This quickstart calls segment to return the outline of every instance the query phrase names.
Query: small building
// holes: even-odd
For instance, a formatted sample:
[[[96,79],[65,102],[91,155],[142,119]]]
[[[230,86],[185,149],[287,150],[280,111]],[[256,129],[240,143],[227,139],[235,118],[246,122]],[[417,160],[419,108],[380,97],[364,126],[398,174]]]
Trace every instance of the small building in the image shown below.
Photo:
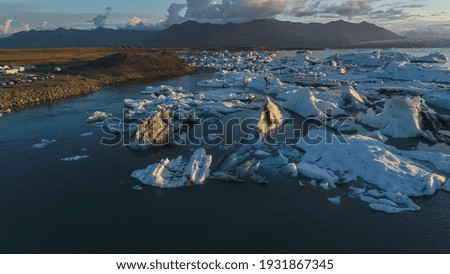
[[[18,70],[16,69],[3,69],[3,73],[1,74],[6,75],[16,75],[18,74]]]
[[[10,67],[8,65],[4,64],[0,64],[0,71],[3,70],[10,69]]]
[[[25,67],[21,66],[13,66],[13,69],[15,69],[19,72],[25,72]]]

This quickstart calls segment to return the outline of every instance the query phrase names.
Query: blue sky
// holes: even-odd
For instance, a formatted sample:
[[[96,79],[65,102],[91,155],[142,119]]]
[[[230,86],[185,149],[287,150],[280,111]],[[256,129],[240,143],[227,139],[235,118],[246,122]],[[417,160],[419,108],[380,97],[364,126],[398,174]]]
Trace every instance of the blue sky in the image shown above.
[[[407,1],[399,0],[390,1],[384,0],[324,0],[320,1],[306,0],[178,0],[131,0],[127,1],[111,0],[82,0],[72,1],[50,0],[19,0],[15,1],[7,0],[0,0],[0,34],[9,34],[20,30],[37,29],[49,29],[58,27],[75,28],[95,28],[94,22],[87,22],[99,15],[100,25],[108,27],[123,27],[132,20],[132,26],[141,22],[141,26],[148,26],[165,21],[168,15],[167,10],[172,3],[183,4],[176,6],[176,11],[167,24],[178,23],[189,19],[221,23],[229,21],[246,21],[260,17],[303,22],[325,22],[342,19],[354,22],[369,21],[398,32],[405,30],[431,26],[448,28],[450,24],[450,0],[411,0]],[[111,7],[111,12],[106,18],[106,7]]]

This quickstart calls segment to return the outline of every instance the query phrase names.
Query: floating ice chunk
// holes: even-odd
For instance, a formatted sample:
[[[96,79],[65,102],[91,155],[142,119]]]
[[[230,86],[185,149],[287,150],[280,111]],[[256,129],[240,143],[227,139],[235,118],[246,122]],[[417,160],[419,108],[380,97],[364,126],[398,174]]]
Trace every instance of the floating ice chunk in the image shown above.
[[[317,187],[317,181],[315,180],[311,180],[310,183],[310,185],[315,187],[316,185]]]
[[[351,186],[349,189],[349,197],[355,198],[358,197],[362,197],[363,193],[367,192],[365,188],[360,188]]]
[[[326,199],[331,203],[335,205],[340,205],[341,203],[341,196],[337,196],[335,197],[331,197]]]
[[[348,180],[359,178],[386,191],[400,193],[410,196],[416,196],[431,195],[441,187],[446,178],[409,159],[395,153],[387,146],[380,141],[359,135],[347,136],[344,144],[335,136],[327,137],[327,133],[322,130],[309,131],[309,137],[315,140],[322,140],[322,142],[311,144],[306,139],[301,139],[297,145],[306,152],[301,163],[308,163],[313,166],[333,171],[334,174],[339,174],[343,179]],[[316,172],[312,173],[322,176],[324,172]],[[325,142],[331,138],[335,139],[333,141]]]
[[[80,134],[81,137],[89,137],[94,135],[94,133],[92,132],[88,132]]]
[[[231,175],[227,173],[223,172],[216,172],[212,174],[211,174],[209,178],[211,179],[218,180],[228,181],[237,182],[244,182],[244,179],[238,178],[237,176]]]
[[[377,189],[370,189],[372,190],[368,190],[367,193],[372,196],[375,197],[379,198],[381,197],[385,197],[385,193]]]
[[[51,144],[56,143],[56,140],[49,140],[43,139],[42,138],[41,143],[35,144],[31,147],[33,148],[38,149],[46,148],[45,147]]]
[[[448,178],[446,182],[443,186],[442,189],[448,192],[450,192],[450,178],[449,179]]]
[[[320,187],[323,189],[328,190],[333,189],[337,186],[334,185],[331,185],[331,184],[327,182],[324,182],[320,184]]]
[[[363,135],[380,141],[384,142],[388,140],[388,138],[382,134],[379,130],[375,130],[377,131],[373,131],[362,134]]]
[[[299,186],[303,187],[306,185],[301,181],[299,180],[298,182]]]
[[[218,170],[218,172],[223,172],[230,171],[236,168],[236,167],[250,159],[251,155],[250,151],[248,146],[242,146],[237,149],[229,154],[223,161]]]
[[[78,161],[83,160],[89,158],[89,156],[87,155],[83,155],[79,156],[75,156],[63,158],[61,158],[61,161]]]
[[[391,206],[379,203],[372,203],[368,205],[370,206],[369,207],[374,210],[392,214],[397,213],[399,213],[406,210],[406,209]]]
[[[309,89],[301,89],[303,90],[296,91],[296,90],[285,93],[281,98],[287,99],[286,100],[281,107],[294,112],[303,117],[307,118],[309,117],[326,118],[328,114],[335,116],[347,116],[347,113],[343,110],[339,108],[337,104],[333,102],[329,102],[321,100],[315,97]],[[330,109],[332,113],[328,113]]]
[[[436,152],[420,151],[411,151],[395,150],[395,153],[411,159],[426,163],[432,164],[432,167],[439,171],[448,175],[450,175],[450,155],[445,154]]]
[[[289,163],[288,165],[284,167],[284,173],[292,177],[297,177],[298,175],[298,171],[295,164],[293,163]]]
[[[229,88],[227,89],[220,89],[208,91],[204,91],[200,93],[195,95],[194,98],[198,100],[217,101],[241,100],[251,100],[255,98],[255,95],[252,93],[246,92],[242,89],[234,88]]]
[[[271,131],[280,127],[284,124],[285,120],[289,118],[289,114],[284,111],[284,110],[275,103],[268,97],[266,97],[265,102],[263,106],[260,111],[260,116],[259,121],[257,125],[257,129],[262,133],[265,134]]]
[[[248,88],[261,93],[271,94],[275,94],[280,92],[284,90],[284,84],[277,78],[272,76],[268,76],[258,75],[251,81],[247,83],[247,88]]]
[[[444,90],[427,90],[425,94],[421,97],[425,99],[427,104],[435,106],[443,109],[450,110],[450,94],[448,91]]]
[[[338,181],[338,177],[333,174],[325,169],[319,167],[309,163],[305,162],[301,161],[303,162],[298,163],[297,166],[298,173],[303,175],[309,178],[321,180],[325,180],[329,185],[330,189],[335,187],[335,183]]]
[[[152,118],[147,118],[139,127],[135,135],[135,137],[132,141],[130,145],[131,148],[145,148],[150,146],[161,145],[165,145],[169,144],[171,135],[170,127],[171,115],[171,110],[163,110],[159,112]]]
[[[360,110],[367,110],[368,106],[366,105],[367,99],[363,96],[358,93],[352,86],[348,86],[343,89],[343,91],[341,97],[345,103],[346,108],[347,107],[354,108]]]
[[[394,97],[385,103],[383,112],[374,116],[366,116],[360,122],[374,128],[380,129],[381,133],[388,136],[396,138],[421,137],[423,133],[420,127],[419,113],[420,111],[420,97],[408,98],[410,97]]]
[[[103,121],[113,116],[111,115],[113,114],[100,111],[95,111],[92,116],[90,116],[87,120],[88,123],[99,122]]]
[[[143,188],[143,187],[139,185],[135,185],[132,189],[137,191],[141,191]]]
[[[202,148],[195,150],[188,163],[180,156],[174,160],[164,159],[159,163],[151,165],[144,169],[137,170],[132,173],[132,177],[137,179],[144,184],[162,188],[174,188],[188,186],[199,185],[203,184],[208,177],[210,172],[209,170],[212,160],[212,155],[206,155],[206,151]]]
[[[170,91],[174,91],[175,89],[175,88],[169,85],[162,85],[157,87],[149,86],[146,87],[145,90],[140,92],[142,94],[153,94],[157,95],[166,93]],[[178,87],[177,89],[176,87],[176,91],[180,92],[184,90],[183,89],[182,87]]]
[[[191,183],[196,184],[203,184],[207,178],[209,176],[210,172],[209,168],[212,162],[212,156],[206,155],[206,151],[203,149],[197,149],[192,155],[187,167],[185,174],[189,175],[189,179]]]
[[[446,56],[446,55],[443,54],[438,52],[433,52],[435,53],[430,53],[429,55],[418,57],[412,58],[411,62],[417,62],[434,63],[446,63],[448,60]]]
[[[376,70],[369,74],[371,77],[392,79],[393,80],[412,81],[416,80],[426,82],[446,83],[450,83],[450,71],[448,70],[430,69],[430,66],[428,65],[411,64],[406,62],[396,62],[391,62],[383,69]]]
[[[398,213],[404,211],[417,211],[421,208],[415,204],[411,199],[404,195],[400,193],[386,192],[385,195],[387,199],[382,198],[380,199],[371,198],[369,199],[361,199],[370,203],[369,207],[375,210],[382,211],[388,213]]]
[[[255,176],[256,172],[259,170],[260,164],[257,160],[253,159],[251,159],[238,166],[236,169],[236,175],[237,177],[242,179],[247,178],[251,178],[249,177]]]
[[[269,156],[271,156],[271,154],[265,151],[261,150],[256,150],[254,153],[254,155],[261,158]]]
[[[361,119],[361,123],[378,129],[385,135],[396,138],[423,137],[433,142],[437,140],[441,140],[446,142],[450,142],[450,138],[439,132],[439,130],[446,130],[450,129],[450,122],[435,113],[433,110],[423,111],[422,106],[429,108],[422,102],[420,97],[394,97],[385,103],[383,111],[375,116],[367,116]]]

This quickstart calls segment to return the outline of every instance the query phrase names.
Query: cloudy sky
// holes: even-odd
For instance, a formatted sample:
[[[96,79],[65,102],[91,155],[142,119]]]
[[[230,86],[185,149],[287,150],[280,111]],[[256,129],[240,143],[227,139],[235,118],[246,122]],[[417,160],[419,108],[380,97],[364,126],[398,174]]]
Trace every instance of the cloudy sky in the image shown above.
[[[72,28],[86,28],[103,27],[120,28],[124,27],[147,28],[160,28],[188,20],[220,23],[249,21],[256,18],[273,18],[301,22],[327,22],[341,19],[353,22],[367,21],[372,22],[399,33],[406,30],[432,28],[450,29],[450,0],[339,0],[207,0],[134,0],[130,1],[118,0],[82,0],[72,1],[50,0],[0,0],[0,35],[7,35],[21,30],[38,29],[51,29],[59,27]]]

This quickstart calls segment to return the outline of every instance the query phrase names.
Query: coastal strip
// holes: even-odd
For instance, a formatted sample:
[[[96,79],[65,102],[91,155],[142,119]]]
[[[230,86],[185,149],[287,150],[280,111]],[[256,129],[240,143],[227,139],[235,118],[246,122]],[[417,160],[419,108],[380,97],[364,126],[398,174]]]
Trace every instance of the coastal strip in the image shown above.
[[[99,90],[106,85],[121,83],[138,80],[154,80],[179,76],[195,72],[195,70],[184,63],[174,51],[153,50],[136,47],[118,47],[116,48],[107,48],[53,49],[19,50],[0,50],[0,64],[7,64],[25,66],[36,66],[33,70],[27,71],[18,75],[7,76],[3,75],[0,79],[9,79],[2,82],[11,81],[0,86],[0,110],[19,109],[44,103],[48,103],[67,98],[91,93]]]

